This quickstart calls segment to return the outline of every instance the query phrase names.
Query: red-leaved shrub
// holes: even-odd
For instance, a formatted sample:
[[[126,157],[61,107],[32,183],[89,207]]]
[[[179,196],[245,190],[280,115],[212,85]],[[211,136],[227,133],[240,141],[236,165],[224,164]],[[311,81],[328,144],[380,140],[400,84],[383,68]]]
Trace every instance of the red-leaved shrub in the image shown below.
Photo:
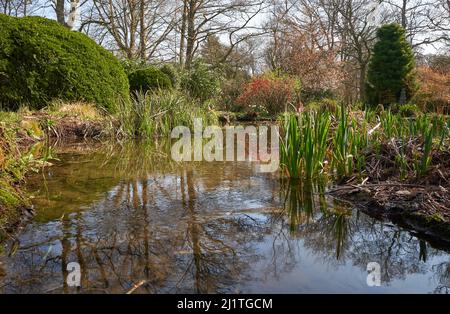
[[[291,77],[279,77],[272,75],[264,75],[253,78],[250,82],[245,85],[241,94],[237,99],[236,102],[240,110],[247,112],[255,112],[262,115],[274,115],[283,111],[291,104],[297,105],[300,88],[299,81]]]
[[[422,66],[417,69],[420,87],[415,96],[414,102],[421,107],[422,111],[429,111],[450,114],[450,73],[441,73],[438,71],[429,67]]]

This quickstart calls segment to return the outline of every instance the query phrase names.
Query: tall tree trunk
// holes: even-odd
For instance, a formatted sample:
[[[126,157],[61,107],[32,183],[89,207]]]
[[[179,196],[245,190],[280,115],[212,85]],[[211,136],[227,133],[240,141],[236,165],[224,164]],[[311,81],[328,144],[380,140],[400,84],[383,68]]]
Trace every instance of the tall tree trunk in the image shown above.
[[[139,56],[139,51],[136,51],[136,45],[137,33],[139,22],[139,13],[136,0],[127,0],[130,1],[130,11],[131,9],[129,20],[129,35],[128,58],[133,59]]]
[[[180,33],[179,61],[182,68],[184,67],[184,63],[185,45],[186,27],[186,23],[188,8],[188,0],[183,0],[183,4],[182,21]]]
[[[72,29],[75,23],[77,13],[77,9],[79,1],[80,0],[71,0],[70,3],[70,11],[67,23],[67,25],[65,25],[71,29]]]
[[[360,92],[360,101],[364,102],[366,99],[366,73],[367,67],[366,63],[362,62],[360,64],[359,90]]]
[[[64,10],[65,6],[63,5],[65,4],[64,0],[56,0],[56,5],[55,9],[58,23],[59,23],[66,26],[65,19]]]
[[[408,0],[403,0],[402,4],[401,13],[401,23],[402,27],[406,29],[407,27],[407,4]]]
[[[146,45],[145,26],[145,0],[140,0],[140,16],[139,20],[140,24],[140,36],[139,40],[140,50],[140,59],[145,61],[146,57]]]
[[[187,41],[186,50],[185,67],[189,70],[193,59],[195,40],[196,40],[195,27],[196,4],[196,0],[189,0],[189,5],[187,17]]]

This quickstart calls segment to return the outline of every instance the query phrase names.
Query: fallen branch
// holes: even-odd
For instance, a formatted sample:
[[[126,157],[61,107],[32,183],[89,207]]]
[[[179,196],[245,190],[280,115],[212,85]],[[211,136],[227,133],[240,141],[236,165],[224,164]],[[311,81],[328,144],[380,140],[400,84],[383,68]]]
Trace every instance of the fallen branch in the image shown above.
[[[141,280],[141,281],[133,286],[132,289],[131,289],[125,294],[131,294],[136,290],[147,282],[146,280]]]
[[[414,184],[400,183],[380,183],[376,184],[372,184],[354,185],[346,185],[334,188],[326,192],[329,193],[346,189],[350,189],[359,188],[359,189],[375,187],[390,187],[388,186],[395,187],[395,186],[410,187],[421,188],[431,190],[440,190],[440,188],[432,186]]]

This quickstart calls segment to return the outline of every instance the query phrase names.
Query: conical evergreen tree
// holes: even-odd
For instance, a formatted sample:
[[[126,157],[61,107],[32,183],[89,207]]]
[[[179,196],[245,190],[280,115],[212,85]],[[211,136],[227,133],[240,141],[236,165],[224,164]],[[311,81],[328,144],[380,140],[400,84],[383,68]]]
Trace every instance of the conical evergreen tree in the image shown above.
[[[388,105],[394,103],[409,101],[417,89],[415,78],[415,65],[413,51],[405,36],[405,29],[396,23],[384,25],[377,30],[377,41],[374,46],[372,56],[370,60],[367,76],[367,84],[366,88],[367,100],[370,104],[375,105],[379,104]]]

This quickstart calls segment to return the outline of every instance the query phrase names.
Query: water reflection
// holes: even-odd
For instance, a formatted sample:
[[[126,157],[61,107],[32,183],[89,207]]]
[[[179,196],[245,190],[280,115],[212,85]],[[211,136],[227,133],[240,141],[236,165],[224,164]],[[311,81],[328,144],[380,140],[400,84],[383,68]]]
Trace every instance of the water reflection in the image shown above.
[[[249,163],[207,163],[175,164],[169,161],[163,149],[155,149],[159,144],[126,143],[120,146],[104,145],[87,150],[85,145],[66,145],[57,149],[60,160],[56,165],[29,179],[29,189],[33,194],[38,216],[18,236],[16,242],[8,241],[7,254],[0,258],[0,291],[6,293],[52,292],[75,293],[125,293],[139,283],[136,293],[295,292],[449,292],[450,255],[394,225],[375,220],[325,195],[325,183],[280,182],[275,174],[256,174]],[[366,285],[366,267],[368,262],[379,262],[382,272],[382,287],[372,288]],[[81,268],[81,288],[68,287],[66,264],[77,261]]]

